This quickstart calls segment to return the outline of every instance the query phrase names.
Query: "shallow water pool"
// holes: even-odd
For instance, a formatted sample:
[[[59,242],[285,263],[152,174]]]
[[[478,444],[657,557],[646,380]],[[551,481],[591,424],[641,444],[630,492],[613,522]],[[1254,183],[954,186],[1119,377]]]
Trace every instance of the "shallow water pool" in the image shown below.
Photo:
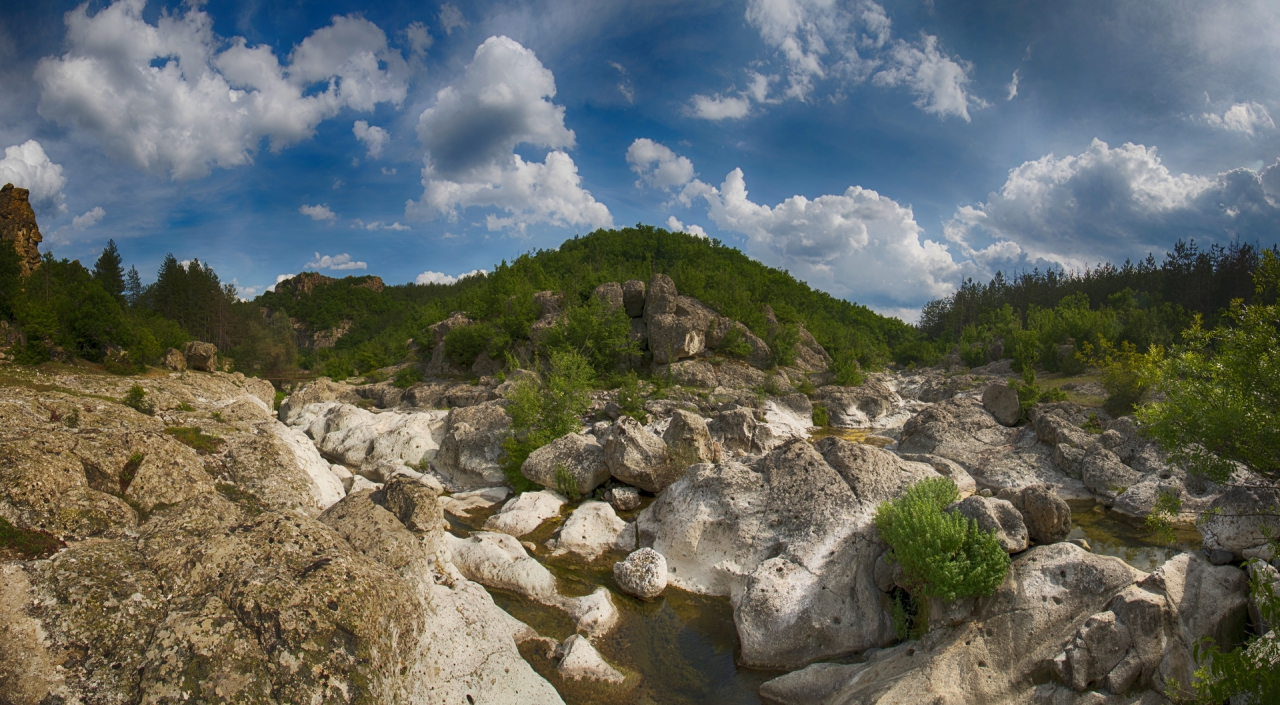
[[[1201,536],[1193,527],[1180,526],[1175,529],[1174,542],[1166,545],[1154,540],[1148,529],[1092,500],[1070,500],[1069,504],[1072,510],[1073,529],[1067,538],[1083,538],[1087,541],[1093,553],[1118,557],[1139,570],[1150,572],[1181,552],[1200,550]]]

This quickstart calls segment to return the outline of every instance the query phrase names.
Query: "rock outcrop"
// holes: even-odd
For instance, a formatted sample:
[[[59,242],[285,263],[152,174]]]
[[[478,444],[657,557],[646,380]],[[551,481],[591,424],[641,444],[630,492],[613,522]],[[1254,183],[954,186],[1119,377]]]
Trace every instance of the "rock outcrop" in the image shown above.
[[[33,209],[29,203],[29,189],[16,187],[12,184],[5,184],[0,190],[0,240],[11,241],[18,256],[21,274],[25,277],[40,266],[40,256],[38,246],[42,240]]]

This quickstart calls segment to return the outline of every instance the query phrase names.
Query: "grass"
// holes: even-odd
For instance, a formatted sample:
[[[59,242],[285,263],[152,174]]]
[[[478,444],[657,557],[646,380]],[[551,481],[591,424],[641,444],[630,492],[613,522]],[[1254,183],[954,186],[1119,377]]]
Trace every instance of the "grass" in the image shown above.
[[[211,453],[216,452],[224,440],[217,436],[205,434],[201,429],[193,427],[170,427],[165,429],[165,433],[171,435],[177,440],[201,453]]]
[[[0,516],[0,558],[11,556],[27,559],[37,559],[51,554],[62,548],[65,544],[52,534],[42,531],[19,529]]]

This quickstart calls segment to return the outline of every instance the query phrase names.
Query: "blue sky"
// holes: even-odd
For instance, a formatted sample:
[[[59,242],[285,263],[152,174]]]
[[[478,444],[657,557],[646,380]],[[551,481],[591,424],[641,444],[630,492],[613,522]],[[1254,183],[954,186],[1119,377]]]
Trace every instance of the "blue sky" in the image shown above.
[[[1163,252],[1178,238],[1224,243],[1234,238],[1272,244],[1280,231],[1280,71],[1280,6],[1273,2],[882,2],[862,1],[353,3],[217,2],[176,4],[123,0],[113,3],[8,3],[0,15],[0,178],[32,189],[47,250],[91,264],[109,237],[148,280],[166,253],[206,261],[250,298],[285,275],[309,269],[334,275],[376,273],[389,282],[444,280],[600,227],[648,223],[716,237],[836,295],[912,321],[925,300],[950,293],[963,279],[1036,266],[1076,267]]]

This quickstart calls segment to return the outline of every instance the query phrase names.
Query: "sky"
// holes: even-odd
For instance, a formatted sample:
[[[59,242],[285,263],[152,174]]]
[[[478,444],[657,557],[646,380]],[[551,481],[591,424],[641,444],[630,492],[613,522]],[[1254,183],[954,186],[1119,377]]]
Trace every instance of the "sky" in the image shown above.
[[[148,281],[166,254],[207,263],[249,299],[298,271],[380,276],[389,283],[449,281],[596,229],[644,223],[718,239],[840,298],[913,322],[926,301],[952,293],[962,281],[1039,267],[1075,269],[1165,253],[1178,238],[1225,245],[1234,239],[1271,245],[1280,237],[1280,3],[1266,1],[876,2],[869,0],[386,2],[218,0],[175,3],[121,1],[5,3],[0,13],[0,180],[30,189],[47,251],[91,265],[109,238]]]

